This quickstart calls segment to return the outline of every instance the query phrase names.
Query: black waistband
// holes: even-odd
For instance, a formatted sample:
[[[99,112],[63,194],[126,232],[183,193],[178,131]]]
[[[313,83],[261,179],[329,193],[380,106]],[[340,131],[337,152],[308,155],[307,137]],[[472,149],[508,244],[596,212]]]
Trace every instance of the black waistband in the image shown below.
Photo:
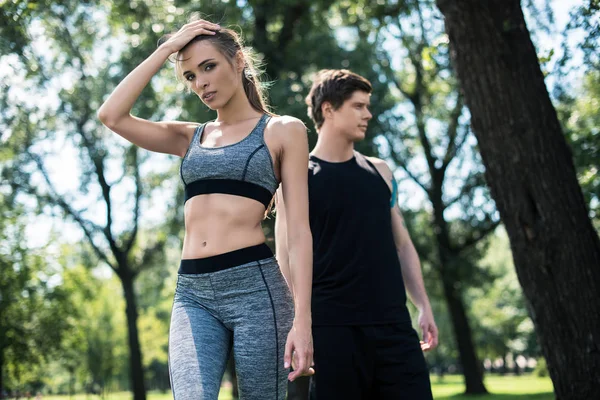
[[[210,257],[194,259],[182,259],[178,273],[181,274],[197,274],[210,273],[234,267],[256,261],[268,258],[273,257],[272,251],[265,243],[240,249]]]
[[[251,182],[232,179],[201,179],[185,185],[185,201],[192,197],[203,194],[218,193],[228,194],[241,196],[260,201],[267,209],[273,197],[273,193],[261,186]]]

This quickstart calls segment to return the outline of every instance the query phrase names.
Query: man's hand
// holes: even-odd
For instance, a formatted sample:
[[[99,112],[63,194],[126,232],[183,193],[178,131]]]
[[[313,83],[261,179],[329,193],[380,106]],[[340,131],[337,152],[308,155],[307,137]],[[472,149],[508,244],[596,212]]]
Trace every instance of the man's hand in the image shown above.
[[[420,311],[418,321],[419,326],[422,332],[423,338],[420,342],[421,348],[424,352],[432,350],[437,347],[438,343],[438,329],[435,323],[431,309],[430,309]]]

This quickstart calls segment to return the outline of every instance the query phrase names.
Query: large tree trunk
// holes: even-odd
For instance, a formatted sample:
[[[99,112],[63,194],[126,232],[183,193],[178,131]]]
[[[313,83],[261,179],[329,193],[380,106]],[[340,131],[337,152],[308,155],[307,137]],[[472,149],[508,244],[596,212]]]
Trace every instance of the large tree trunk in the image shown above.
[[[557,116],[549,97],[535,51],[518,0],[437,0],[437,4],[444,15],[454,63],[471,113],[473,129],[478,140],[488,183],[509,236],[515,265],[555,388],[557,399],[600,399],[600,241],[588,217],[586,206],[576,176],[570,152],[563,136]]]
[[[130,353],[130,362],[131,380],[133,385],[132,389],[134,394],[134,400],[146,400],[146,394],[142,361],[137,324],[138,314],[133,282],[133,277],[123,274],[121,277],[122,285],[124,292],[126,303],[126,312],[128,327],[128,334]]]

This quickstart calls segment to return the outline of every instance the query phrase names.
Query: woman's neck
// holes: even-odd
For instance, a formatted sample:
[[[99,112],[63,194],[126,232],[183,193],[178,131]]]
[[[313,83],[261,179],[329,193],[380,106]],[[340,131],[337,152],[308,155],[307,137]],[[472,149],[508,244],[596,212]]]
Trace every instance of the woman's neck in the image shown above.
[[[246,95],[245,91],[241,87],[232,97],[225,106],[217,110],[217,118],[215,122],[225,125],[231,125],[246,120],[260,117],[262,113],[256,110],[251,104]]]

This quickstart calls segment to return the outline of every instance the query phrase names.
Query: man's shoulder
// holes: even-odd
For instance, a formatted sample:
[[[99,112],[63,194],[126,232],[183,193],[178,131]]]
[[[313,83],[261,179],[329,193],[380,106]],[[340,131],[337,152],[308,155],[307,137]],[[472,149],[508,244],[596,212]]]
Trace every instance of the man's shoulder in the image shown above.
[[[386,161],[376,157],[361,155],[366,159],[376,168],[379,173],[387,182],[392,180],[393,175],[391,170]]]

